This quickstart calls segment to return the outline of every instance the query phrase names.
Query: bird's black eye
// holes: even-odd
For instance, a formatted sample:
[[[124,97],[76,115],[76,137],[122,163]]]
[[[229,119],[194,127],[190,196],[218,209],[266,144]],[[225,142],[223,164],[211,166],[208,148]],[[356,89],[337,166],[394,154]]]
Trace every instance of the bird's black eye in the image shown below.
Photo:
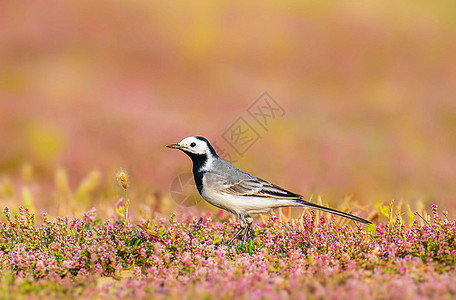
[[[193,141],[190,145],[191,147],[195,147],[196,145],[195,141],[194,143]]]

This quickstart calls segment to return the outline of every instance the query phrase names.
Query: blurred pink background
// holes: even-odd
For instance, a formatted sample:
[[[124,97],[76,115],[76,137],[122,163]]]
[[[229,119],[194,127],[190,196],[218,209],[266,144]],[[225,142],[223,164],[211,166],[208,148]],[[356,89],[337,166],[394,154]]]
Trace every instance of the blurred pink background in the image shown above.
[[[130,1],[84,1],[52,2],[36,1],[0,1],[0,175],[11,179],[15,185],[21,184],[21,167],[26,163],[33,166],[34,181],[43,186],[54,186],[54,171],[60,167],[67,171],[71,186],[75,187],[91,170],[99,170],[109,191],[115,183],[115,173],[121,166],[128,170],[136,203],[147,193],[169,194],[170,184],[177,175],[191,170],[191,161],[183,154],[164,147],[191,135],[203,135],[235,156],[237,167],[306,196],[322,194],[326,202],[335,205],[350,193],[359,203],[372,205],[377,201],[388,203],[393,198],[415,205],[419,201],[439,204],[442,209],[456,209],[456,72],[456,1],[425,2],[407,1],[389,3],[378,1],[370,3],[277,1],[238,3],[224,1],[178,2]],[[237,154],[221,136],[241,116],[262,136],[242,156]],[[265,131],[248,113],[248,109],[266,90],[286,113],[272,120]],[[46,197],[44,192],[42,209],[46,209]]]

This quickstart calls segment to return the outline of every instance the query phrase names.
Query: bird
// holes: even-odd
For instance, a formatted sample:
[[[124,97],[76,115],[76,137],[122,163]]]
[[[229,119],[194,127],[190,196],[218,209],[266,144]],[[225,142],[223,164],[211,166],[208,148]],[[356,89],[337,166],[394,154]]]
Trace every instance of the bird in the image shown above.
[[[236,216],[240,223],[240,228],[228,242],[228,246],[243,233],[242,242],[246,242],[253,220],[251,214],[265,213],[274,208],[283,207],[308,207],[331,213],[340,216],[365,224],[372,224],[371,222],[362,218],[327,207],[316,204],[306,200],[299,194],[289,191],[267,181],[242,171],[218,156],[215,150],[206,138],[199,136],[191,136],[184,139],[178,143],[167,145],[166,148],[178,149],[182,151],[190,157],[193,163],[193,172],[195,184],[199,193],[207,202]]]

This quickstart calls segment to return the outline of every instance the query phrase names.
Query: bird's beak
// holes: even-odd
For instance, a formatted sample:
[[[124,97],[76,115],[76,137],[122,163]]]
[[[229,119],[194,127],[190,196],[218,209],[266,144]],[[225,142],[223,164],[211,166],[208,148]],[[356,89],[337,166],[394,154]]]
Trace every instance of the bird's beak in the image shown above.
[[[183,148],[178,144],[172,144],[165,146],[168,148],[179,149]]]

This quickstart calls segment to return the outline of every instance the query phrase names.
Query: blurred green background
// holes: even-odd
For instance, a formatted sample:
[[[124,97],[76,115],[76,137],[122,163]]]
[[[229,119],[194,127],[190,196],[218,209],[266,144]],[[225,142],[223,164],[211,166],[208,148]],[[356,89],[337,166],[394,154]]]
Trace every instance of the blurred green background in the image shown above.
[[[191,162],[184,154],[163,147],[191,135],[202,135],[232,154],[238,167],[306,196],[321,194],[326,202],[336,207],[348,195],[365,205],[397,199],[415,205],[419,201],[439,204],[441,208],[454,211],[456,204],[456,1],[353,2],[349,1],[274,1],[254,2],[208,1],[73,1],[55,2],[35,1],[0,1],[0,190],[0,200],[4,205],[16,205],[32,197],[38,211],[57,211],[55,199],[67,189],[72,191],[71,199],[105,210],[101,205],[114,205],[120,194],[114,191],[116,171],[122,166],[130,173],[132,205],[147,204],[146,197],[162,198],[158,205],[168,203],[171,183],[179,174],[191,171]],[[242,155],[237,154],[222,136],[242,116],[262,137]],[[265,131],[248,113],[248,109],[266,90],[283,109],[286,115],[272,119]],[[82,189],[80,200],[76,195]]]

